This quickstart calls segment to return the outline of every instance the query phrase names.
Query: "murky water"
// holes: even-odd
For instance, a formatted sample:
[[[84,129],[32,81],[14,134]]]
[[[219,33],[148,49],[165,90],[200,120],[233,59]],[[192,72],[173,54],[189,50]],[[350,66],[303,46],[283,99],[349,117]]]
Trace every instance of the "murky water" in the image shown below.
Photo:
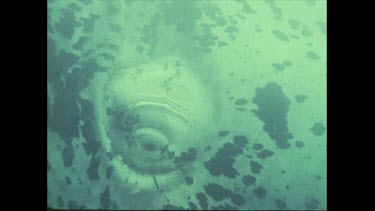
[[[67,209],[199,209],[233,210],[286,209],[301,210],[326,209],[326,1],[321,0],[96,0],[48,0],[48,159],[47,163],[48,185],[48,206],[52,208]]]

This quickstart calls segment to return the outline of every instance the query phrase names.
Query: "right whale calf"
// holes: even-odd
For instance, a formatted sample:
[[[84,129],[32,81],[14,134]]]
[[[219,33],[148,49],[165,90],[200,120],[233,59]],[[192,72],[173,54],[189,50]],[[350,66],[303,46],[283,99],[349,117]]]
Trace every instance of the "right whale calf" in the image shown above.
[[[112,76],[106,73],[100,74],[86,91],[86,96],[91,93],[90,97],[95,98],[94,105],[99,132],[105,151],[115,154],[113,161],[116,174],[123,182],[134,179],[138,181],[135,191],[145,190],[153,188],[153,184],[148,182],[157,174],[159,181],[159,186],[163,186],[166,182],[170,183],[181,180],[179,168],[192,168],[198,152],[203,151],[202,147],[209,132],[208,128],[213,119],[213,105],[204,87],[196,77],[187,64],[176,57],[165,57],[148,64],[144,64],[131,68],[125,68],[118,70]],[[133,172],[138,175],[142,175],[143,179],[129,177],[129,172]]]

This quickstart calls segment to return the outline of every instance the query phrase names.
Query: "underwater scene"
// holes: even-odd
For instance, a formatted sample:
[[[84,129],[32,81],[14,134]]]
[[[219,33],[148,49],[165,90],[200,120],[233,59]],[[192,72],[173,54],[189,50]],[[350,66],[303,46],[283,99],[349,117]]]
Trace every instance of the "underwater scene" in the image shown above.
[[[47,77],[47,206],[53,209],[160,210],[327,210],[327,171],[326,46],[326,0],[47,0],[48,63]]]

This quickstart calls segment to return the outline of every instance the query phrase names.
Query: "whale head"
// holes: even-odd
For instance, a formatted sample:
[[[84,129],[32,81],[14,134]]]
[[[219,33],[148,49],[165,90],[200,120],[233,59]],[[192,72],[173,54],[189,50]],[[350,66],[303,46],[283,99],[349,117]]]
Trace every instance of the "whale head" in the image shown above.
[[[174,56],[157,60],[149,64],[144,64],[131,68],[120,69],[106,80],[98,105],[98,122],[101,126],[101,136],[107,151],[115,154],[114,165],[122,180],[129,180],[129,172],[146,177],[155,176],[162,178],[169,174],[169,180],[177,176],[180,168],[192,168],[206,140],[205,138],[209,132],[209,126],[213,118],[213,104],[202,83],[195,76],[191,68]],[[143,184],[137,184],[140,188]]]

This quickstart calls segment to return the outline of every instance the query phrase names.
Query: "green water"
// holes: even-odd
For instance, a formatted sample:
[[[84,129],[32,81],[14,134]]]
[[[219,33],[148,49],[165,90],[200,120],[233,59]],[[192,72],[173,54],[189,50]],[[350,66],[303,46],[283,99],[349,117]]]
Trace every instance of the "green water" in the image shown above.
[[[48,37],[48,128],[47,179],[48,187],[48,207],[58,209],[152,209],[279,210],[326,210],[326,0],[91,0],[49,0],[47,29]]]

